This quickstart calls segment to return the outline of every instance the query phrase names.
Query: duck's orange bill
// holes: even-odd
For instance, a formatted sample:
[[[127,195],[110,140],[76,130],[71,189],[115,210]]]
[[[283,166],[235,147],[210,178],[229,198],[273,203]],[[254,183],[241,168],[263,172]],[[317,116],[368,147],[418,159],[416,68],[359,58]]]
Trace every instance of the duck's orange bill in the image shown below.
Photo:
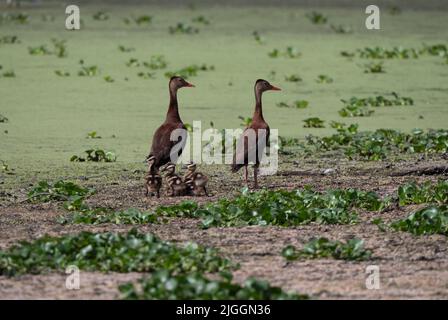
[[[196,86],[192,84],[187,82],[187,87],[194,87]]]
[[[277,91],[281,91],[281,89],[275,86],[272,86],[271,84],[271,90]]]

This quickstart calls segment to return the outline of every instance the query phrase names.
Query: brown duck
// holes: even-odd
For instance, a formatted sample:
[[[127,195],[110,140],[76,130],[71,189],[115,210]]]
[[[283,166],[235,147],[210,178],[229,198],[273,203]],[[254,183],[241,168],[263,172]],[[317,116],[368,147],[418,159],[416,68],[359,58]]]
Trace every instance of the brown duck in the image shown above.
[[[272,85],[267,81],[262,79],[258,79],[255,84],[254,88],[255,94],[255,109],[252,120],[251,125],[245,129],[237,145],[237,149],[233,159],[232,167],[231,168],[232,172],[237,172],[240,168],[245,167],[245,178],[246,186],[248,183],[248,167],[250,160],[254,160],[254,188],[258,188],[258,170],[261,159],[259,157],[268,143],[270,130],[268,125],[263,117],[262,106],[262,96],[263,92],[272,90],[279,91],[281,89]],[[251,132],[256,134],[255,139],[255,143],[248,138]],[[259,139],[265,139],[265,143],[259,146]],[[264,129],[264,131],[259,131],[260,129]]]
[[[179,113],[178,106],[177,93],[178,89],[185,87],[195,87],[190,83],[189,83],[182,78],[175,76],[170,79],[169,84],[170,101],[165,121],[156,131],[154,134],[152,142],[151,150],[147,158],[148,160],[152,155],[154,158],[154,163],[152,167],[153,172],[158,172],[159,168],[171,161],[170,157],[170,153],[173,149],[173,147],[179,143],[182,144],[175,147],[181,147],[177,153],[177,157],[181,155],[182,150],[185,145],[185,138],[180,138],[176,141],[171,141],[170,137],[173,131],[177,129],[184,129],[186,135],[186,128],[181,119]]]

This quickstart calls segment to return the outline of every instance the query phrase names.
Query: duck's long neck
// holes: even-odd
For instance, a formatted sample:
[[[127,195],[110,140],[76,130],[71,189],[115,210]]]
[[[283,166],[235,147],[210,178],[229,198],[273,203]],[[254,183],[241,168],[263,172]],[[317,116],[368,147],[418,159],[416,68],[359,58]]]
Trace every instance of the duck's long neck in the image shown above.
[[[170,101],[168,110],[166,118],[166,121],[181,121],[178,109],[177,93],[177,89],[173,89],[171,88],[169,89],[170,97]]]
[[[253,116],[253,120],[257,119],[258,120],[262,120],[264,121],[262,109],[262,92],[259,90],[255,89],[255,101],[256,101],[254,114]]]

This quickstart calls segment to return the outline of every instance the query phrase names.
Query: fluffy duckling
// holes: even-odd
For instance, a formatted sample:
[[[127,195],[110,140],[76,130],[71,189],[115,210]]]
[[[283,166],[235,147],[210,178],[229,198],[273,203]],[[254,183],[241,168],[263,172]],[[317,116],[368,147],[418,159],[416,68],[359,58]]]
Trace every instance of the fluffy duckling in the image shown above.
[[[196,168],[197,168],[196,164],[195,164],[191,162],[186,167],[187,171],[184,177],[184,181],[187,186],[188,193],[196,196],[206,194],[204,195],[208,196],[207,189],[206,191],[206,186],[208,181],[208,177],[204,175],[204,174],[200,172],[196,172]]]
[[[162,172],[166,172],[166,180],[170,190],[168,195],[171,196],[181,196],[186,195],[187,191],[187,187],[186,185],[180,176],[175,173],[175,165],[171,163],[170,163],[162,169]]]
[[[160,199],[160,191],[162,184],[162,179],[159,173],[158,174],[154,168],[154,162],[155,158],[153,156],[148,158],[148,166],[149,164],[148,172],[145,177],[145,191],[146,191],[145,195],[148,196],[152,196],[156,195],[158,199],[159,197]]]

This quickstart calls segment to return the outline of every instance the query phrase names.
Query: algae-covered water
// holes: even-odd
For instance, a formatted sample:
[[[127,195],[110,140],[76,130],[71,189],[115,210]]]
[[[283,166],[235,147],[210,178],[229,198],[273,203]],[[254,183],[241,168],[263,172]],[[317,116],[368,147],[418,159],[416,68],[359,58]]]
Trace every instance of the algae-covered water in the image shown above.
[[[216,128],[239,128],[241,121],[238,116],[251,116],[254,104],[253,85],[257,78],[266,78],[284,91],[264,94],[264,115],[271,128],[276,128],[282,136],[302,137],[311,133],[321,135],[332,133],[329,122],[333,120],[359,124],[361,130],[391,128],[408,131],[414,128],[447,128],[448,66],[441,57],[422,56],[417,59],[389,59],[384,61],[385,74],[365,74],[363,65],[371,60],[357,58],[348,59],[341,56],[340,51],[354,51],[359,48],[381,46],[388,48],[396,46],[421,49],[424,44],[448,43],[448,19],[445,11],[413,11],[404,9],[399,15],[393,15],[386,9],[381,11],[381,30],[367,30],[364,24],[366,16],[364,7],[342,9],[263,6],[102,6],[81,5],[82,28],[78,31],[65,31],[65,6],[25,6],[14,10],[2,8],[2,12],[27,12],[30,22],[22,25],[5,21],[0,26],[0,36],[16,35],[21,42],[16,44],[0,44],[0,72],[14,70],[16,77],[0,77],[0,113],[9,119],[9,123],[0,123],[0,159],[18,174],[34,175],[37,170],[44,172],[76,172],[91,164],[71,164],[69,158],[93,146],[115,151],[119,159],[114,168],[140,166],[149,148],[153,132],[164,119],[168,103],[167,77],[163,74],[193,64],[213,65],[215,70],[202,72],[188,80],[197,86],[193,89],[183,89],[179,94],[181,118],[186,122],[201,121],[204,130],[212,120]],[[337,112],[342,106],[341,99],[389,94],[393,91],[415,100],[414,106],[376,108],[372,117],[341,118]],[[127,67],[126,62],[133,58],[149,62],[151,55],[163,55],[169,64],[166,69],[155,71],[155,79],[142,79],[137,72],[151,71],[141,67]],[[29,55],[28,48],[44,44],[52,50],[51,38],[66,40],[68,56],[62,59],[54,55]],[[287,46],[296,47],[302,55],[298,58],[270,58],[267,53],[276,48],[283,52]],[[167,28],[180,22],[199,28],[199,33],[170,35]],[[304,15],[314,10],[329,16],[327,25],[314,25]],[[93,77],[78,76],[81,58],[86,66],[97,65],[101,73]],[[309,117],[319,117],[327,122],[324,129],[303,128],[303,120]],[[305,109],[277,108],[276,103],[307,99],[309,106]],[[151,25],[124,24],[123,19],[147,14],[153,17]],[[352,26],[353,34],[339,34],[330,29],[331,24]],[[317,75],[329,75],[334,81],[328,84],[316,83]],[[304,81],[295,83],[285,81],[285,75],[298,74]],[[99,11],[107,12],[109,20],[95,21],[92,16]],[[211,24],[205,25],[191,22],[197,16],[204,16]],[[86,134],[95,130],[103,139],[86,139]],[[256,30],[263,38],[263,44],[258,44],[252,34]],[[69,71],[70,77],[58,77],[55,70]],[[120,52],[118,45],[135,48],[133,52]],[[115,82],[105,82],[104,76],[110,76]],[[8,176],[10,181],[18,176]]]

